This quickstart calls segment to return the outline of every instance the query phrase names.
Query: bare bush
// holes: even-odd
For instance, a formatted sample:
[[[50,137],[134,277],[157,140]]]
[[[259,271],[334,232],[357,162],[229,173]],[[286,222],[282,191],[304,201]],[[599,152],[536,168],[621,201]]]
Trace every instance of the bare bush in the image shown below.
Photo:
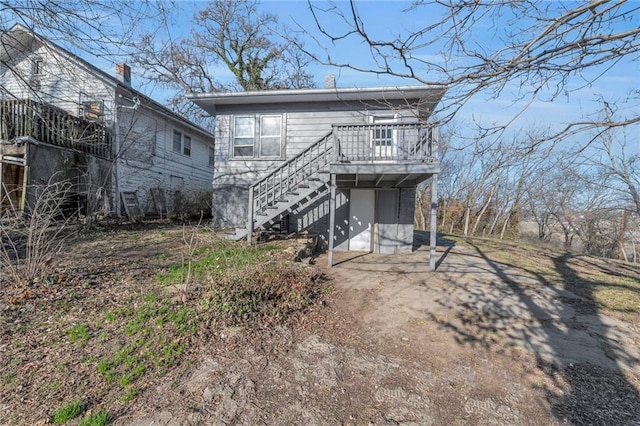
[[[35,201],[22,212],[13,207],[6,213],[1,227],[2,247],[0,251],[0,262],[2,279],[17,285],[29,285],[41,282],[45,279],[51,269],[51,265],[62,250],[65,239],[70,235],[69,226],[70,216],[65,216],[65,207],[70,198],[73,188],[72,183],[67,180],[54,182],[55,175],[46,185],[32,188],[36,194]]]

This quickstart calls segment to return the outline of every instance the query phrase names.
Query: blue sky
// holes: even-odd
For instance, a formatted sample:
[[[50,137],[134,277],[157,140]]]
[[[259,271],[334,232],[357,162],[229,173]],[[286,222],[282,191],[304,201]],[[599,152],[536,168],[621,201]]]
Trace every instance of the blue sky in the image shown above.
[[[625,59],[611,66],[601,67],[588,72],[582,77],[576,76],[567,82],[567,91],[552,101],[548,101],[551,91],[543,92],[514,123],[514,127],[544,127],[549,125],[557,129],[566,123],[594,115],[602,106],[602,98],[619,105],[620,110],[640,115],[638,101],[624,103],[630,90],[640,91],[640,62]],[[329,49],[336,61],[374,67],[366,45],[359,40],[349,40],[333,43],[319,34],[306,1],[300,0],[279,1],[273,0],[262,0],[261,8],[277,15],[280,22],[294,29],[301,27],[307,32],[299,34],[308,49],[319,52],[321,47]],[[387,39],[412,32],[437,19],[434,10],[426,7],[409,10],[412,1],[379,1],[370,0],[356,2],[357,9],[366,30],[376,38]],[[494,99],[487,94],[479,94],[468,101],[456,116],[456,121],[464,123],[474,120],[485,125],[508,122],[522,107],[522,102],[514,102],[520,87],[516,81],[506,85],[499,98]],[[317,64],[309,70],[316,78],[317,85],[322,86],[325,74],[334,73],[339,87],[419,84],[416,80],[364,73]],[[500,23],[482,22],[473,40],[478,48],[497,46],[501,43],[499,37],[503,32]],[[189,18],[195,10],[204,6],[203,2],[179,1],[178,5],[182,9],[175,27],[186,30],[189,26]],[[343,30],[338,20],[328,14],[321,16],[321,24],[331,31],[339,33]],[[431,59],[438,59],[439,52],[434,48],[427,47],[417,53]],[[640,18],[637,13],[630,21],[619,25],[630,27],[640,26]],[[217,74],[222,78],[232,79],[231,73],[220,67]],[[336,5],[348,13],[350,3],[339,0]],[[421,77],[430,79],[428,71],[417,70]],[[639,131],[636,125],[633,136],[638,141]],[[321,7],[329,7],[328,3],[313,2]],[[317,38],[322,46],[317,46],[312,38]],[[602,73],[594,83],[587,82]]]
[[[602,106],[601,98],[605,98],[610,104],[615,104],[626,114],[640,115],[638,101],[640,89],[640,61],[636,56],[635,61],[627,58],[607,68],[603,67],[586,72],[583,77],[575,76],[567,81],[567,91],[552,101],[548,101],[550,90],[541,94],[513,124],[513,128],[526,128],[551,126],[558,129],[566,123],[595,115]],[[310,50],[319,52],[325,47],[337,61],[367,67],[376,67],[369,56],[367,46],[359,39],[349,39],[334,43],[320,35],[305,0],[262,0],[261,9],[276,14],[281,22],[292,29],[305,29],[299,36]],[[423,6],[409,11],[412,1],[388,1],[360,0],[355,3],[365,28],[376,39],[388,39],[398,35],[406,35],[438,19],[436,10]],[[475,121],[487,126],[495,123],[500,124],[510,121],[522,107],[522,102],[514,102],[520,89],[520,83],[511,80],[504,88],[500,96],[494,99],[488,93],[480,93],[471,98],[457,114],[455,121],[464,125]],[[335,74],[338,87],[419,84],[414,80],[334,68],[327,65],[315,64],[308,71],[314,75],[318,85],[322,86],[326,74]],[[471,40],[473,47],[480,49],[499,46],[506,26],[523,23],[511,16],[512,22],[481,21],[475,26],[479,29]],[[179,37],[190,32],[192,15],[198,10],[206,6],[206,2],[178,0],[171,16],[170,27],[174,37]],[[144,84],[139,74],[133,69],[133,85],[160,101],[167,97],[163,89]],[[334,16],[325,13],[320,17],[322,25],[332,32],[339,33],[345,29]],[[444,60],[436,46],[424,48],[414,53],[436,62]],[[78,52],[91,62],[105,69],[113,69],[113,64],[106,59],[87,57],[86,53]],[[233,75],[223,67],[217,66],[214,71],[220,80],[233,80]],[[640,13],[619,25],[631,28],[640,26]],[[630,137],[640,147],[640,126],[635,126]],[[418,67],[416,71],[423,79],[432,79],[432,74]],[[349,13],[349,2],[337,0],[336,6]],[[630,102],[624,102],[631,90],[636,90],[636,97]],[[322,8],[329,7],[330,3],[313,1]],[[572,5],[565,2],[539,4]],[[143,32],[150,29],[141,24],[139,30]],[[602,73],[594,83],[587,82]],[[631,2],[628,7],[636,7],[639,3]],[[319,40],[319,44],[314,43],[314,37]]]

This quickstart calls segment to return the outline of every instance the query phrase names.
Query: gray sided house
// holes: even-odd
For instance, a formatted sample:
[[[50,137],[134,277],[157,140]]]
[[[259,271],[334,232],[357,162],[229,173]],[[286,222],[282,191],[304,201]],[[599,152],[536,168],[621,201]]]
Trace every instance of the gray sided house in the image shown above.
[[[52,181],[68,180],[74,184],[73,198],[77,206],[89,214],[125,215],[137,219],[144,215],[197,214],[201,210],[210,211],[214,145],[213,134],[183,118],[131,87],[131,70],[126,64],[118,64],[112,76],[61,47],[21,26],[17,25],[0,34],[0,207],[3,211],[28,209],[43,186]]]
[[[437,155],[437,129],[427,120],[446,90],[443,86],[402,86],[398,87],[305,89],[192,95],[190,99],[216,118],[215,170],[213,184],[213,213],[219,227],[236,228],[236,237],[250,236],[255,230],[281,227],[290,232],[308,231],[323,238],[332,263],[332,251],[363,251],[383,253],[398,253],[412,250],[416,185],[430,178],[435,192],[436,177],[440,170]]]

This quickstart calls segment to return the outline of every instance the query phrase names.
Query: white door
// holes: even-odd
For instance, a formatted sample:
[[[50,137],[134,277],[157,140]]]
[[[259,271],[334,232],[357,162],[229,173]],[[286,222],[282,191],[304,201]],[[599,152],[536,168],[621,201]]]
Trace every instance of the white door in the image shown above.
[[[372,117],[372,121],[373,127],[371,137],[372,150],[375,160],[394,160],[397,149],[397,130],[390,125],[397,122],[397,118],[393,117]]]
[[[360,190],[352,189],[349,203],[350,207],[349,232],[349,250],[372,251],[372,232],[375,215],[375,190]]]

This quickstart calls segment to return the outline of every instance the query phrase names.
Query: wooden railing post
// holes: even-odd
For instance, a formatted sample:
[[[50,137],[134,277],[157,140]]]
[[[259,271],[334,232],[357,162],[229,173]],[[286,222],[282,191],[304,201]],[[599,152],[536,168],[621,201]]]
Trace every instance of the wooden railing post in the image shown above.
[[[248,216],[247,225],[247,241],[250,245],[251,241],[253,232],[254,200],[254,190],[253,186],[250,186],[249,191],[249,200],[247,218]]]

